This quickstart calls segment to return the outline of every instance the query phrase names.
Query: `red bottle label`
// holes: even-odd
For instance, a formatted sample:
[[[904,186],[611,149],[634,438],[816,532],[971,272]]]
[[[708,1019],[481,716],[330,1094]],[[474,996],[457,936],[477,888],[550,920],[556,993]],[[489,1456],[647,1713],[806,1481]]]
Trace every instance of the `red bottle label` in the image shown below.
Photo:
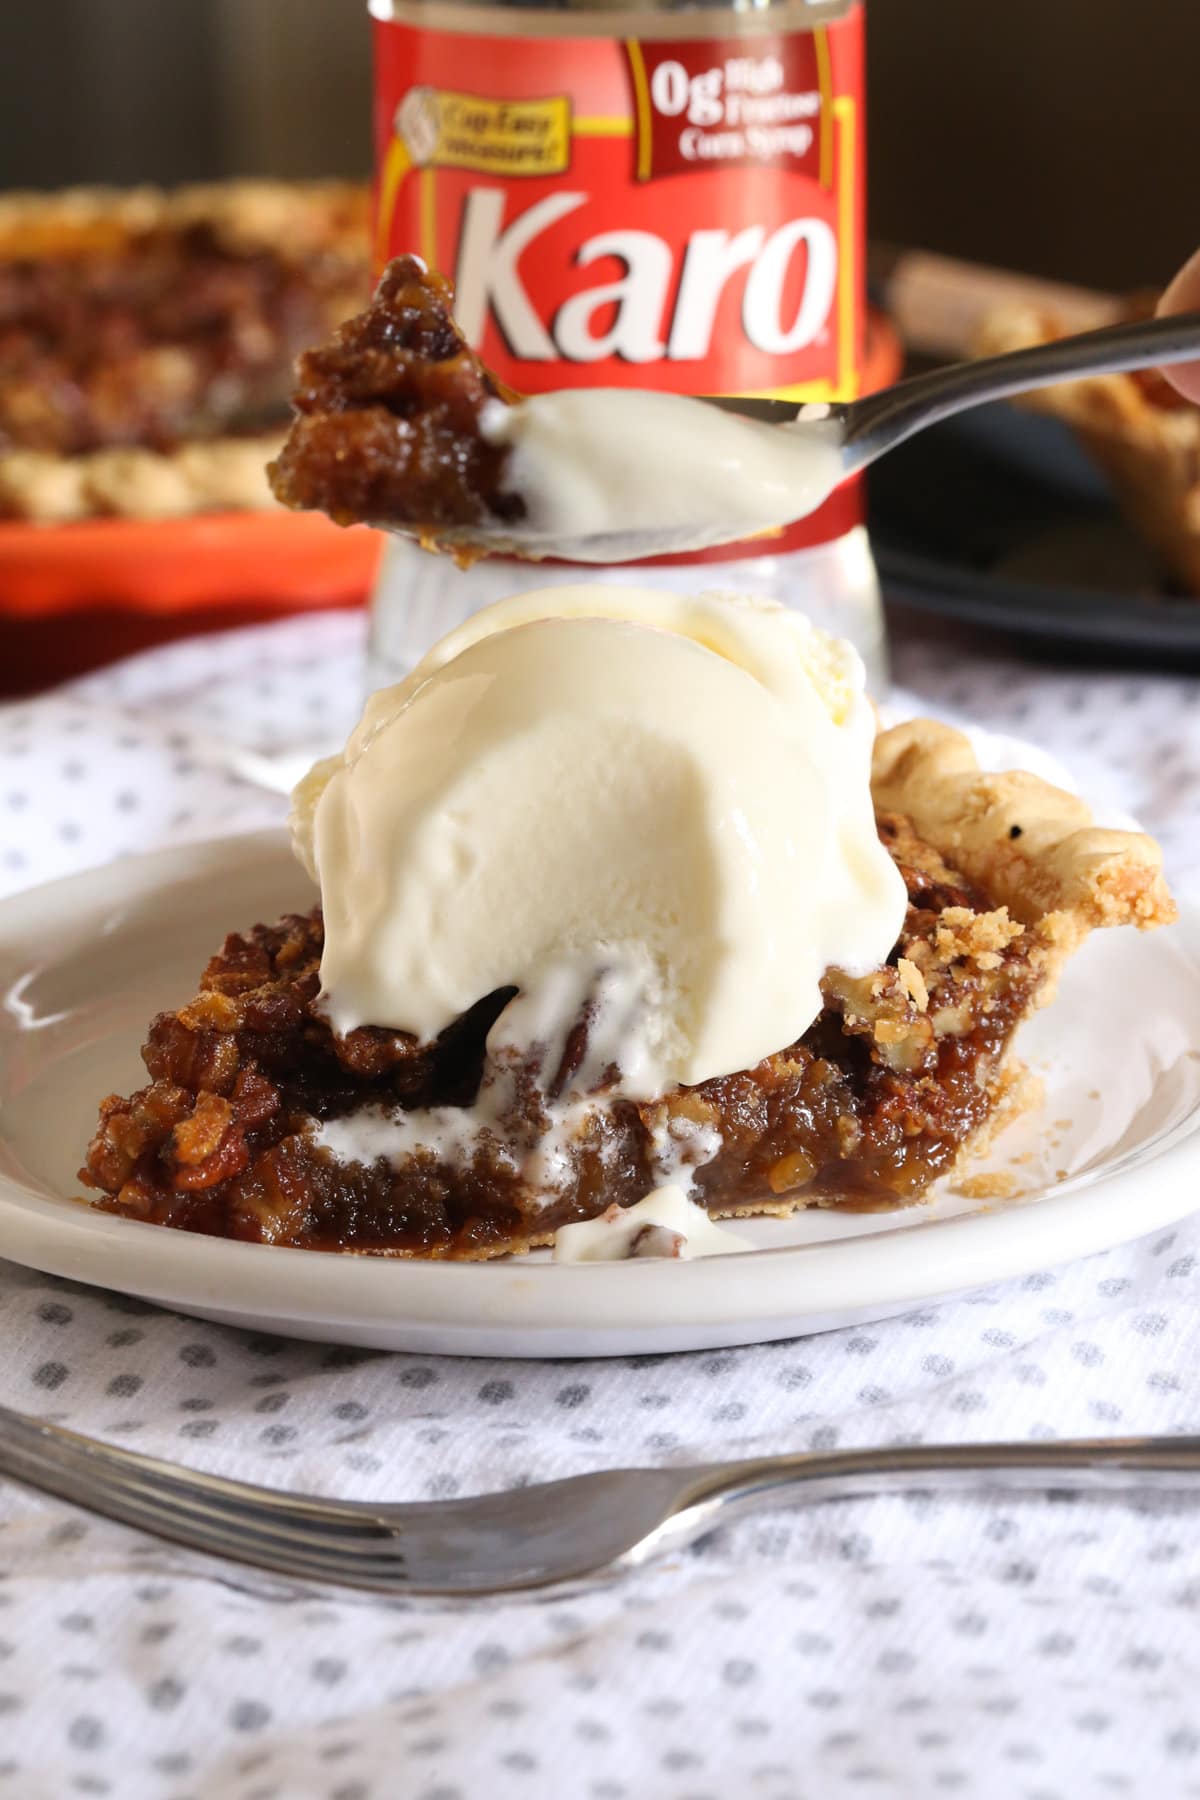
[[[502,36],[435,31],[390,21],[375,21],[378,259],[413,250],[455,282],[457,318],[468,340],[502,381],[528,394],[565,386],[643,386],[690,394],[771,394],[807,399],[850,400],[859,392],[863,347],[862,13],[857,5],[837,23],[807,31],[688,39]],[[804,525],[762,545],[771,551],[828,540],[856,521],[856,497],[844,491]]]

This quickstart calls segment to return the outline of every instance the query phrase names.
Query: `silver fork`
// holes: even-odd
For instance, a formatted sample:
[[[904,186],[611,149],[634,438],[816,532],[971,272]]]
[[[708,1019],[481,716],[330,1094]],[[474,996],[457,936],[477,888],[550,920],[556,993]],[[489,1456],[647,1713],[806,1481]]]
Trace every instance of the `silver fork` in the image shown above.
[[[382,1593],[477,1598],[617,1575],[691,1542],[745,1512],[904,1490],[1124,1493],[1200,1495],[1200,1437],[1169,1437],[909,1447],[790,1455],[671,1468],[606,1471],[463,1499],[382,1505],[295,1495],[189,1470],[0,1407],[0,1473],[92,1511],[185,1546],[306,1582],[328,1582]]]

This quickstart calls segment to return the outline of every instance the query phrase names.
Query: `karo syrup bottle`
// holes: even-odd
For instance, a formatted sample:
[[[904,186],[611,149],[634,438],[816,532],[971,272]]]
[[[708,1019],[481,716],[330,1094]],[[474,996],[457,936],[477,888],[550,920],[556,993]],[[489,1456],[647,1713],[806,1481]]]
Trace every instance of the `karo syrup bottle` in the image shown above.
[[[733,6],[476,4],[474,0],[369,0],[375,25],[376,263],[412,251],[455,282],[457,319],[468,341],[502,382],[525,394],[570,386],[637,386],[695,395],[751,395],[840,402],[855,399],[868,383],[864,286],[863,0]],[[397,681],[437,637],[483,605],[522,589],[595,580],[696,592],[713,587],[780,599],[858,646],[876,694],[887,685],[882,612],[858,482],[848,482],[814,514],[781,533],[707,551],[607,567],[485,559],[465,570],[398,537],[388,544],[372,607],[370,685]]]

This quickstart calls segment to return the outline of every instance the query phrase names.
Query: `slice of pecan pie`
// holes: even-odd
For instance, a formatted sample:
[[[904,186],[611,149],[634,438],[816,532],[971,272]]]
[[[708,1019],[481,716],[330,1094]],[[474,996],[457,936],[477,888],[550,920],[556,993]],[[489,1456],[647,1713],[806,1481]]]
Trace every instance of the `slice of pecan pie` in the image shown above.
[[[477,1259],[546,1245],[559,1227],[641,1199],[671,1170],[686,1168],[694,1197],[715,1216],[788,1212],[799,1206],[894,1207],[917,1201],[1006,1117],[1019,1081],[1010,1043],[1020,1021],[1051,998],[1062,963],[1094,926],[1164,924],[1175,915],[1152,839],[1095,827],[1084,803],[1026,774],[984,775],[965,737],[920,719],[880,734],[872,781],[879,833],[907,884],[908,911],[894,952],[875,973],[854,980],[831,968],[823,984],[823,1011],[804,1036],[753,1068],[637,1102],[618,1095],[615,1070],[580,1094],[571,1078],[584,1065],[589,1018],[585,1007],[554,1068],[514,1053],[492,1029],[515,990],[489,994],[431,1043],[367,1026],[336,1037],[317,1006],[323,929],[319,910],[227,938],[189,1005],[154,1019],[143,1053],[151,1083],[130,1097],[106,1099],[82,1176],[105,1210],[196,1232],[300,1247]],[[363,1120],[382,1127],[380,1155],[347,1157],[344,1143],[364,1144]]]

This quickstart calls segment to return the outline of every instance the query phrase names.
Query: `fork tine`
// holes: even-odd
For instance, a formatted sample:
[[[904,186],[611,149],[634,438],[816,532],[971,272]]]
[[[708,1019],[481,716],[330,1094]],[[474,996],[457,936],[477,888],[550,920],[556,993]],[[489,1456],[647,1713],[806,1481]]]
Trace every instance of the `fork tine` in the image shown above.
[[[43,1465],[58,1468],[89,1484],[102,1471],[125,1482],[139,1479],[184,1502],[200,1494],[210,1504],[220,1503],[275,1522],[284,1514],[300,1529],[308,1523],[319,1526],[322,1538],[332,1531],[351,1540],[391,1530],[378,1511],[365,1503],[328,1500],[230,1481],[218,1475],[186,1470],[132,1450],[81,1437],[60,1426],[51,1427],[0,1408],[0,1471],[8,1455],[35,1455]]]
[[[177,1517],[216,1527],[222,1524],[239,1531],[252,1531],[261,1540],[313,1551],[350,1555],[367,1551],[375,1554],[396,1541],[395,1528],[365,1507],[353,1518],[334,1520],[335,1531],[326,1531],[323,1509],[320,1518],[313,1504],[281,1493],[256,1500],[255,1491],[202,1476],[199,1480],[163,1473],[147,1459],[139,1466],[100,1456],[80,1456],[73,1448],[48,1437],[18,1446],[0,1441],[0,1471],[22,1479],[36,1473],[37,1481],[67,1499],[88,1498],[101,1487],[112,1504],[151,1504],[173,1508]]]
[[[69,1501],[86,1499],[88,1507],[117,1521],[222,1557],[251,1562],[281,1573],[387,1591],[402,1591],[412,1585],[407,1559],[394,1534],[384,1528],[356,1545],[323,1543],[319,1534],[289,1518],[254,1519],[223,1497],[211,1501],[198,1492],[162,1493],[154,1485],[106,1468],[91,1471],[85,1497],[74,1487],[67,1473],[51,1459],[34,1454],[0,1458],[6,1473],[29,1480]]]

